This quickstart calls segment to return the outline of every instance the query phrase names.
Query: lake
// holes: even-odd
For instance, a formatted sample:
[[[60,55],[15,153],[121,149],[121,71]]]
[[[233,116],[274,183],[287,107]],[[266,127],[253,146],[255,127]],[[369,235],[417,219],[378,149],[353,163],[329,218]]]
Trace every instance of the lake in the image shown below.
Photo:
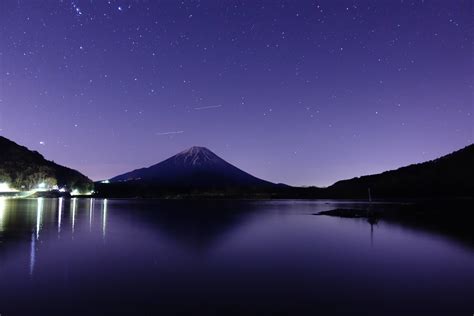
[[[231,315],[472,315],[474,311],[474,248],[468,243],[435,230],[382,221],[373,226],[365,220],[312,215],[317,212],[342,207],[358,207],[354,202],[322,201],[191,201],[64,199],[0,199],[0,312],[1,316],[20,315],[142,315],[146,314]]]

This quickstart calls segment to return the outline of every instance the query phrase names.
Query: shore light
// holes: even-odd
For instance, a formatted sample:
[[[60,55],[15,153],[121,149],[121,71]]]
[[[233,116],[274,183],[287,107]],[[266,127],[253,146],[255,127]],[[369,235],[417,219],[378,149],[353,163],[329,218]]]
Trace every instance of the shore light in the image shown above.
[[[6,182],[2,182],[4,183],[0,183],[0,192],[17,192],[17,190],[10,187],[10,184]]]

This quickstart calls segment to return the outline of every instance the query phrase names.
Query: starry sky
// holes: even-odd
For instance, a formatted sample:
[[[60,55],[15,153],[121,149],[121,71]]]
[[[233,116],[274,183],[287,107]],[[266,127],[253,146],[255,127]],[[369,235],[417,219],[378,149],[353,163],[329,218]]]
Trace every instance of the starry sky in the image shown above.
[[[194,145],[204,146],[240,168],[264,179],[296,185],[329,185],[338,180],[373,173],[435,158],[473,143],[473,2],[469,0],[317,1],[245,0],[155,0],[69,0],[0,0],[0,135],[40,152],[47,158],[79,170],[95,180],[105,179],[130,170],[151,165]]]

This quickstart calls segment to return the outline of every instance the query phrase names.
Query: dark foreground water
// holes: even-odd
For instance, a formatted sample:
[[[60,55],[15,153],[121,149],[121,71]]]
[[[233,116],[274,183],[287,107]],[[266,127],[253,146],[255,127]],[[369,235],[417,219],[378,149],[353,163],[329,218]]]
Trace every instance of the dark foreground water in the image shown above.
[[[170,314],[261,315],[472,315],[474,311],[474,249],[461,241],[435,232],[381,221],[372,227],[365,219],[348,219],[311,215],[317,212],[342,206],[335,201],[226,201],[214,202],[93,200],[89,199],[66,200],[48,199],[8,200],[0,199],[0,312],[1,316],[20,315],[166,315]]]

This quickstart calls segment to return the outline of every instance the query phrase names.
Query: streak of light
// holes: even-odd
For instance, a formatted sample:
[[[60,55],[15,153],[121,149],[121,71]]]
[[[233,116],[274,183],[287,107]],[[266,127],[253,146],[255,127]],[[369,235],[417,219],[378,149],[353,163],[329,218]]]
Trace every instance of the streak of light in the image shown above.
[[[62,216],[63,202],[63,198],[59,198],[58,215],[58,237],[61,231],[61,224]]]
[[[77,200],[78,199],[74,198],[72,200],[73,205],[72,203],[72,232],[74,235],[75,223],[75,218],[77,206]]]
[[[32,275],[34,270],[35,262],[35,254],[36,252],[35,239],[36,241],[34,233],[32,233],[31,240],[30,257],[30,267],[29,265],[30,271],[29,270],[31,276]]]
[[[44,204],[43,198],[38,198],[37,201],[37,205],[36,230],[36,239],[39,239],[39,235],[41,227],[42,214],[43,210],[43,202]]]
[[[6,207],[6,199],[4,197],[0,197],[0,233],[3,230],[4,222]]]
[[[103,200],[102,221],[102,229],[103,237],[105,238],[106,233],[106,229],[107,213],[107,199],[105,199]]]
[[[161,132],[157,132],[156,135],[159,136],[168,135],[181,134],[185,132],[181,130],[182,131],[177,131]]]
[[[90,215],[89,213],[89,221],[90,229],[91,231],[92,224],[92,220],[94,208],[94,200],[92,197],[90,200],[89,211]]]
[[[213,109],[222,107],[222,105],[209,105],[211,106],[207,106],[197,107],[193,109],[195,110],[200,110]]]

